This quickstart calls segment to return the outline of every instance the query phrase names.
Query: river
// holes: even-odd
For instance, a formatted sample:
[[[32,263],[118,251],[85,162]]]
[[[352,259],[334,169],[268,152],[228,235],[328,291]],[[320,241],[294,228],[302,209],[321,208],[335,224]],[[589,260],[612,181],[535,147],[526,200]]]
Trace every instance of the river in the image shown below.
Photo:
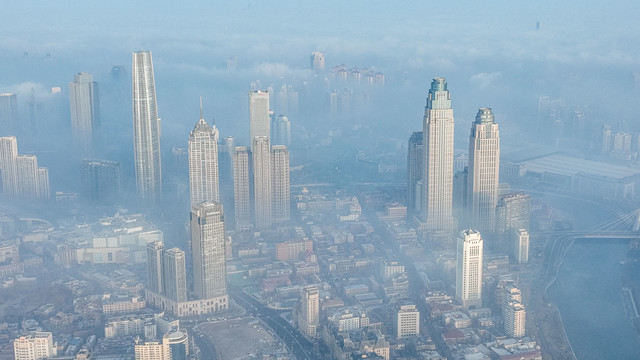
[[[640,342],[625,312],[622,299],[622,269],[620,263],[626,257],[628,240],[591,240],[577,239],[569,250],[555,282],[549,289],[548,293],[550,298],[558,307],[564,323],[564,327],[577,359],[640,359]]]

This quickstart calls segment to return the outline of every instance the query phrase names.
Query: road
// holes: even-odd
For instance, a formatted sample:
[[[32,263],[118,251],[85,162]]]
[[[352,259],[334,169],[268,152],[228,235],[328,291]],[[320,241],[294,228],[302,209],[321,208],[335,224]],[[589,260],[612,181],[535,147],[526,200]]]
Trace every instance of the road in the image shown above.
[[[237,304],[241,306],[246,310],[248,315],[257,317],[270,327],[289,349],[295,358],[299,360],[310,360],[321,359],[322,357],[314,351],[314,345],[300,334],[292,325],[280,316],[283,311],[272,309],[261,303],[235,286],[229,285],[229,294]]]

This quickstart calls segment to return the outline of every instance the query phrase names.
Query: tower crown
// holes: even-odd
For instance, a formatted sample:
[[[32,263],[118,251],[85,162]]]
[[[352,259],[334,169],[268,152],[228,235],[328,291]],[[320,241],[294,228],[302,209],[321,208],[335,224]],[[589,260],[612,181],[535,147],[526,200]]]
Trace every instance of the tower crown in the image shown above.
[[[441,77],[437,77],[435,78],[434,78],[431,84],[431,92],[442,91],[447,91],[447,83],[445,78]]]
[[[475,122],[478,124],[483,124],[494,123],[494,116],[492,112],[491,108],[480,108],[476,116]]]

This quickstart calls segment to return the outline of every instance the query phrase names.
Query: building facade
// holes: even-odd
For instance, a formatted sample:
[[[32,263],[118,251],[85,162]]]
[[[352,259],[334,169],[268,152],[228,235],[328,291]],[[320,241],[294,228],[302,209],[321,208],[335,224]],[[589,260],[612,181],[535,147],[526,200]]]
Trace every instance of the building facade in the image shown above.
[[[178,248],[172,248],[164,251],[163,260],[163,283],[164,295],[168,298],[177,302],[183,302],[187,301],[186,261],[186,256],[184,251]]]
[[[422,209],[424,216],[426,230],[452,232],[456,227],[452,212],[453,174],[454,134],[454,119],[450,96],[445,78],[434,78],[428,94],[423,123],[423,141],[424,153],[423,158],[424,164],[422,182],[423,186],[422,193]]]
[[[482,307],[483,261],[483,240],[481,234],[477,231],[469,229],[460,232],[457,241],[456,283],[456,298],[462,305],[466,309]]]
[[[272,194],[272,219],[273,223],[282,223],[290,221],[291,217],[290,212],[290,178],[289,151],[285,145],[274,145],[271,150],[271,172],[272,182],[271,186]]]
[[[233,172],[235,221],[236,231],[245,230],[251,227],[251,196],[253,189],[252,185],[253,176],[251,170],[251,151],[244,146],[234,147],[233,156]]]
[[[211,127],[204,119],[201,111],[200,119],[190,134],[188,143],[189,173],[191,204],[194,205],[204,201],[209,201],[220,202],[219,185],[218,152],[218,143],[219,133],[215,126]]]
[[[268,138],[270,137],[270,131],[269,96],[269,92],[258,90],[249,92],[249,107],[250,129],[250,141],[251,143],[256,136],[264,136]]]
[[[397,311],[396,328],[396,335],[398,339],[405,337],[419,335],[420,323],[419,319],[421,314],[415,305],[400,305]]]
[[[423,139],[422,132],[413,132],[408,143],[407,170],[407,207],[410,213],[421,213],[421,202],[422,198],[421,189],[418,185],[424,174],[423,168],[424,164],[423,158],[424,154]]]
[[[299,329],[304,335],[310,338],[316,337],[319,324],[319,289],[313,286],[308,286],[303,289],[298,320]]]
[[[72,134],[75,141],[80,147],[86,150],[91,150],[93,146],[94,140],[99,136],[100,118],[100,110],[98,86],[93,80],[93,75],[86,72],[82,72],[74,75],[74,81],[69,84],[69,95],[71,123]]]
[[[531,202],[530,195],[522,193],[509,193],[511,194],[506,194],[501,197],[496,208],[496,232],[499,234],[506,234],[516,229],[529,229],[530,222]]]
[[[19,131],[18,116],[17,97],[15,93],[0,93],[0,136],[6,136],[15,135]]]
[[[528,262],[529,252],[529,236],[528,232],[524,229],[518,229],[513,231],[513,244],[512,257],[515,262],[519,264],[524,264]]]
[[[191,240],[193,263],[194,292],[197,299],[207,299],[227,296],[226,279],[225,244],[225,228],[223,206],[218,203],[209,201],[194,205],[191,212]]]
[[[272,120],[271,131],[271,143],[274,145],[283,145],[290,146],[291,142],[291,124],[287,116],[281,114],[276,117],[275,115]]]
[[[81,177],[83,193],[86,198],[94,201],[106,203],[117,203],[121,198],[121,171],[119,162],[103,160],[83,160],[82,165],[82,177]]]
[[[160,141],[161,128],[157,108],[154,74],[151,51],[141,51],[132,53],[132,88],[134,147],[134,161],[138,196],[146,206],[152,207],[158,204],[162,198],[161,156]]]
[[[472,125],[469,143],[469,155],[467,205],[470,214],[471,226],[482,232],[493,232],[495,228],[496,207],[498,200],[499,169],[500,151],[500,140],[498,126],[495,122],[491,108],[480,108]]]
[[[54,344],[51,332],[32,332],[14,340],[14,360],[38,360],[57,356],[56,348]]]
[[[254,188],[254,207],[255,229],[261,229],[271,228],[272,223],[272,191],[271,154],[269,138],[265,136],[257,136],[253,138],[252,147],[252,164]]]

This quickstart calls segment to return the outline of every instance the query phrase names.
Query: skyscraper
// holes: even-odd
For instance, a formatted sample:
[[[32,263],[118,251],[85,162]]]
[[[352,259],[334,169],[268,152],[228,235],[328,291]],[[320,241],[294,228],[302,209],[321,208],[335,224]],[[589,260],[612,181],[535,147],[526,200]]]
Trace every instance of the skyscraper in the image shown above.
[[[236,230],[245,230],[251,227],[251,196],[252,188],[251,184],[252,180],[251,171],[251,151],[244,146],[234,147],[233,161],[234,202]]]
[[[155,83],[151,52],[147,51],[133,52],[132,68],[133,120],[134,144],[134,156],[136,181],[138,196],[146,206],[155,206],[162,198],[161,154],[160,149],[160,121],[157,110]]]
[[[276,117],[274,116],[272,120],[271,133],[271,141],[272,145],[283,145],[290,146],[291,140],[291,126],[290,122],[287,117],[281,114]]]
[[[422,132],[413,132],[410,138],[408,145],[407,168],[407,205],[408,211],[412,213],[421,211],[420,206],[422,195],[416,191],[418,183],[422,178],[424,171],[423,172],[424,163],[423,159],[424,153]]]
[[[457,242],[456,284],[456,298],[462,305],[465,309],[482,307],[483,242],[481,234],[477,231],[469,229],[460,232]]]
[[[286,146],[282,145],[274,145],[271,150],[271,171],[272,183],[271,187],[272,193],[272,219],[274,223],[280,223],[290,221],[290,179],[289,152]]]
[[[17,140],[15,136],[11,136],[7,137],[0,137],[0,169],[2,181],[3,193],[14,196],[18,195],[17,179],[18,181],[17,172],[17,159],[18,155]]]
[[[513,231],[513,243],[512,258],[516,263],[523,264],[528,262],[529,252],[529,236],[528,232],[524,229],[518,229]]]
[[[254,188],[255,222],[256,229],[263,229],[271,227],[272,221],[272,187],[271,164],[271,155],[269,138],[265,136],[257,136],[253,138],[252,147],[252,156]]]
[[[147,259],[148,289],[158,294],[162,294],[164,289],[163,284],[163,258],[164,246],[161,240],[147,243]]]
[[[211,201],[220,202],[219,187],[218,154],[218,147],[217,143],[219,134],[215,126],[211,127],[204,119],[201,108],[200,119],[190,134],[188,144],[189,168],[189,178],[190,184],[191,204],[197,204],[204,201]]]
[[[96,201],[109,203],[113,203],[120,200],[120,164],[116,162],[104,160],[83,160],[82,167],[82,177],[81,177],[83,192],[86,198]]]
[[[185,252],[177,247],[164,251],[163,260],[163,283],[164,293],[167,298],[179,302],[187,301],[187,292],[186,271]]]
[[[531,202],[530,195],[523,193],[510,193],[502,196],[499,201],[496,210],[496,230],[498,234],[506,234],[513,230],[520,229],[529,229],[530,222]]]
[[[29,199],[48,199],[50,196],[48,170],[45,168],[38,167],[37,157],[32,155],[19,155],[17,149],[17,139],[13,136],[0,138],[0,170],[2,177],[3,192],[13,197]]]
[[[317,72],[321,72],[324,71],[325,67],[325,59],[323,53],[319,52],[312,52],[311,56],[310,57],[310,63],[311,69]]]
[[[270,137],[269,95],[268,91],[257,90],[257,91],[249,91],[250,138],[251,143],[255,137],[260,136]]]
[[[471,217],[471,226],[483,232],[493,232],[495,228],[496,207],[498,200],[499,168],[500,154],[500,140],[498,126],[495,122],[491,108],[480,108],[472,125],[469,143],[469,156],[467,204]]]
[[[71,126],[73,137],[77,144],[87,151],[92,148],[94,140],[98,135],[98,130],[100,123],[100,110],[98,92],[98,85],[93,80],[92,74],[86,72],[82,72],[74,75],[74,82],[69,83],[69,98],[70,104]]]
[[[0,93],[0,136],[15,135],[18,130],[17,105],[17,97],[15,93]]]
[[[225,228],[223,206],[217,202],[208,201],[192,206],[191,215],[191,242],[193,261],[193,275],[195,296],[199,299],[207,299],[223,297],[227,297],[226,282],[225,247]]]
[[[445,78],[433,78],[427,99],[423,125],[424,167],[422,205],[422,209],[425,215],[426,230],[439,230],[452,233],[456,225],[452,215],[453,167],[454,133],[454,120],[449,91],[447,89],[447,84]]]
[[[506,308],[506,311],[504,317],[504,322],[505,332],[510,336],[517,338],[525,336],[526,320],[526,313],[524,305],[518,302],[510,302]]]
[[[301,331],[305,336],[312,338],[316,336],[317,328],[319,324],[319,290],[314,286],[308,286],[303,289],[300,305],[300,310],[298,318],[298,324]]]

